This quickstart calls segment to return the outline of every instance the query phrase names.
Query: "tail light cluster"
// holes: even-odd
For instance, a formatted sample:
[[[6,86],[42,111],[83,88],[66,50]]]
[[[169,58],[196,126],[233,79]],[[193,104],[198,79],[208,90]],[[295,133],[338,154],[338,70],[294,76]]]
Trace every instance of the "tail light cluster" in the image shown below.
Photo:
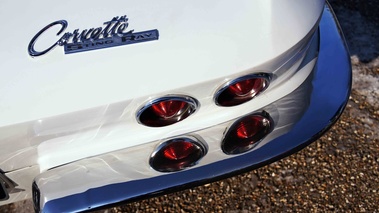
[[[199,160],[206,155],[207,150],[204,142],[195,137],[185,137],[181,138],[177,138],[169,140],[161,144],[154,152],[151,156],[150,161],[151,167],[160,172],[170,172],[179,171],[192,166],[196,165]],[[240,154],[248,151],[252,149],[270,133],[273,129],[273,122],[270,116],[267,112],[262,112],[260,113],[256,113],[245,116],[235,121],[227,130],[221,143],[221,147],[224,153],[230,155]]]
[[[140,109],[137,115],[138,121],[144,125],[151,127],[162,127],[174,124],[185,119],[194,113],[200,105],[197,100],[188,96],[166,96],[161,98],[153,100]],[[266,90],[269,84],[269,76],[265,74],[255,74],[251,75],[247,75],[233,80],[225,84],[216,92],[215,99],[215,103],[219,106],[228,107],[240,105],[251,100],[265,90]]]
[[[199,160],[206,155],[207,149],[204,142],[192,136],[175,138],[160,144],[150,157],[150,166],[154,169],[161,172],[170,172],[179,171],[192,166],[196,165]],[[221,148],[225,154],[231,155],[244,153],[252,149],[273,130],[273,121],[267,112],[250,114],[235,121],[227,130],[221,143]],[[183,120],[195,113],[199,106],[198,101],[191,97],[187,96],[167,96],[151,101],[139,110],[137,117],[138,121],[142,124],[151,127],[162,127],[174,124]],[[219,89],[214,98],[216,105],[224,107],[229,107],[239,105],[249,101],[265,90],[269,84],[269,76],[264,74],[255,74],[241,77],[233,80],[225,84]]]

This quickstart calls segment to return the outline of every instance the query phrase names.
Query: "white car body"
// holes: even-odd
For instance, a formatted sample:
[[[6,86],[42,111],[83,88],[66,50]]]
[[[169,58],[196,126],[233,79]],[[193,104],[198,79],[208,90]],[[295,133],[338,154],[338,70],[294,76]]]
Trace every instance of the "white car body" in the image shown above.
[[[161,2],[151,0],[129,1],[116,0],[109,3],[100,1],[72,1],[58,2],[42,0],[20,3],[15,1],[5,0],[0,3],[0,16],[3,21],[4,36],[0,41],[0,168],[3,175],[16,183],[17,192],[9,193],[9,199],[0,201],[0,205],[31,198],[31,188],[33,180],[44,188],[39,208],[44,210],[44,203],[73,194],[83,193],[93,188],[130,181],[162,176],[149,166],[149,157],[159,143],[163,140],[195,132],[207,141],[208,153],[195,167],[200,167],[235,156],[224,156],[218,146],[228,122],[236,119],[247,113],[259,110],[290,94],[306,81],[311,74],[317,60],[317,55],[303,64],[311,45],[325,5],[325,0],[289,0],[189,1],[168,0]],[[144,42],[69,54],[65,54],[64,46],[57,45],[49,51],[37,56],[30,54],[30,45],[37,52],[42,52],[57,42],[65,33],[106,26],[105,22],[121,16],[127,16],[127,30],[138,32],[157,30],[156,39]],[[136,117],[141,107],[153,100],[168,95],[183,95],[193,97],[199,102],[199,109],[187,119],[174,125],[157,128],[142,126]],[[263,72],[275,76],[266,91],[252,101],[232,108],[217,106],[214,102],[215,93],[225,83],[240,76]],[[309,105],[300,101],[293,113],[286,117],[281,114],[282,129],[278,128],[253,150],[258,149],[291,129],[292,125]],[[64,19],[68,26],[64,29],[61,24],[56,24],[41,31],[50,24]]]

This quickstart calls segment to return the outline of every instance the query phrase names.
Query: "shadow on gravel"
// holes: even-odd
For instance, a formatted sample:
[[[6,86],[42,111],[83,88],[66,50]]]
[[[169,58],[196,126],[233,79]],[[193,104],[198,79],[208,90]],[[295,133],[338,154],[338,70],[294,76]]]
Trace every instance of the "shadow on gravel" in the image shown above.
[[[376,113],[379,108],[379,102],[377,98],[379,95],[379,43],[379,3],[374,4],[374,0],[361,0],[360,2],[357,0],[330,0],[344,32],[347,43],[349,47],[351,58],[353,73],[353,92],[361,98],[363,102],[367,103],[370,107],[371,111]]]
[[[369,63],[375,59],[379,57],[379,6],[378,2],[375,3],[376,0],[329,0],[337,16],[345,35],[349,48],[351,56],[357,56],[360,61],[364,63]]]

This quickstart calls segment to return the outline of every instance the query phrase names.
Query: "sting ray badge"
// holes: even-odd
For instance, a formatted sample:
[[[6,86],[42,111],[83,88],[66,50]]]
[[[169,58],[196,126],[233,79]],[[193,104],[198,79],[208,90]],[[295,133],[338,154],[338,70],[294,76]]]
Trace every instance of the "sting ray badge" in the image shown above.
[[[29,55],[33,57],[40,56],[45,54],[57,46],[63,46],[65,54],[87,51],[104,48],[119,46],[149,41],[158,40],[159,36],[159,33],[157,29],[140,32],[134,32],[134,30],[127,30],[129,25],[127,15],[119,17],[115,17],[111,20],[103,23],[105,27],[101,27],[86,29],[80,32],[78,28],[72,32],[66,32],[54,43],[49,47],[44,50],[36,50],[35,45],[39,37],[44,33],[56,25],[61,27],[57,34],[57,37],[64,32],[68,26],[68,22],[65,20],[56,21],[48,25],[41,30],[33,37],[28,46]]]

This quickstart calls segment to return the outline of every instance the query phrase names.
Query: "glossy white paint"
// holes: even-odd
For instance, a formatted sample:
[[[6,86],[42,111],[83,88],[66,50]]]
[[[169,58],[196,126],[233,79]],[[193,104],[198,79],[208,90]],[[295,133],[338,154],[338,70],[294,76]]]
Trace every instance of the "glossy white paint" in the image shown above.
[[[0,14],[4,22],[2,27],[12,34],[1,40],[0,89],[0,126],[15,124],[123,101],[157,94],[179,88],[213,80],[251,69],[281,54],[301,40],[318,19],[323,6],[323,1],[305,0],[274,1],[262,0],[255,1],[241,0],[237,2],[227,1],[185,1],[169,0],[158,3],[152,0],[143,0],[138,2],[117,0],[105,5],[95,1],[67,1],[63,4],[49,1],[36,1],[23,4],[8,0],[1,3]],[[130,28],[139,31],[158,29],[160,33],[159,41],[150,42],[69,55],[64,55],[62,47],[58,47],[42,57],[31,58],[27,53],[27,46],[34,35],[51,22],[64,19],[70,23],[66,32],[71,32],[76,29],[85,29],[102,26],[104,22],[125,14],[129,17]],[[41,46],[49,46],[60,37],[55,36],[57,29],[51,29],[46,35],[46,40],[40,39],[37,44]],[[23,11],[16,17],[13,11]]]
[[[324,0],[275,0],[205,1],[185,1],[169,0],[162,2],[143,0],[137,2],[116,0],[111,3],[96,1],[65,1],[64,5],[49,1],[36,1],[19,4],[14,1],[7,0],[0,3],[0,17],[5,21],[2,27],[13,35],[0,39],[0,147],[0,168],[7,173],[36,165],[41,171],[84,158],[102,154],[210,127],[238,117],[242,111],[259,109],[292,92],[308,77],[311,68],[297,73],[301,57],[290,61],[308,40],[304,39],[317,22],[324,6]],[[138,31],[158,29],[160,34],[159,40],[143,43],[66,55],[60,45],[43,56],[33,58],[28,55],[27,46],[34,35],[51,22],[64,19],[69,23],[66,32],[104,26],[103,22],[126,14],[129,19],[129,28]],[[146,127],[138,124],[134,115],[147,101],[168,94],[186,94],[199,100],[201,107],[198,112],[181,123],[159,129]],[[213,95],[224,82],[239,76],[259,72],[279,74],[265,94],[256,98],[253,102],[236,107],[232,110],[215,106],[213,102]],[[37,40],[37,48],[43,49],[59,39],[55,34],[59,29],[54,27]],[[291,65],[284,73],[282,66],[287,62]],[[34,168],[29,176],[38,174]],[[13,11],[23,11],[16,17]]]

